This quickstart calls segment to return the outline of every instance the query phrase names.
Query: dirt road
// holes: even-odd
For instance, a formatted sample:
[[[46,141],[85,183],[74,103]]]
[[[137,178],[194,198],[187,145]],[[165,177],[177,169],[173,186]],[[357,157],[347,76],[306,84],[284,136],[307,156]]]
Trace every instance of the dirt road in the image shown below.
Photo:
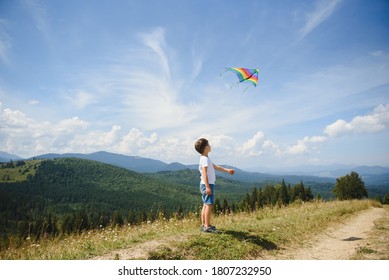
[[[375,224],[379,220],[385,219],[387,227],[387,224],[389,213],[388,209],[382,208],[371,208],[348,220],[342,224],[330,229],[310,240],[302,247],[298,249],[290,250],[281,254],[276,256],[277,259],[313,260],[347,260],[354,256],[357,252],[357,249],[362,247],[372,238],[371,234]],[[386,228],[386,230],[381,238],[384,238],[384,245],[388,250],[389,242],[389,234]]]

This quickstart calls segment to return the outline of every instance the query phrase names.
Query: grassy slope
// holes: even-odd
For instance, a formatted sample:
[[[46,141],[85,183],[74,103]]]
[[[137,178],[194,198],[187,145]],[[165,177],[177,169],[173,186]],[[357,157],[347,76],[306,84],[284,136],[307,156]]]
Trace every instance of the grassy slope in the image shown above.
[[[5,168],[7,164],[1,164],[0,167],[0,182],[7,182],[11,183],[16,182],[22,182],[27,180],[28,175],[34,176],[41,163],[42,160],[32,160],[28,161],[25,161],[25,164],[20,166],[16,166],[12,168]]]
[[[152,224],[146,223],[139,226],[91,231],[52,240],[43,240],[38,243],[28,240],[21,242],[14,241],[8,249],[0,252],[0,259],[86,259],[104,255],[106,259],[120,258],[117,249],[124,249],[132,253],[141,245],[147,248],[147,243],[154,241],[159,241],[158,246],[150,246],[148,250],[143,249],[145,255],[129,257],[129,258],[162,259],[260,259],[263,254],[275,254],[281,250],[301,245],[307,239],[333,225],[341,222],[358,212],[373,206],[380,206],[375,202],[368,200],[362,201],[351,201],[317,202],[302,204],[296,204],[282,208],[267,208],[251,213],[241,213],[225,216],[213,217],[212,222],[224,232],[218,235],[200,233],[198,217],[194,215],[183,220],[169,220],[162,219]]]

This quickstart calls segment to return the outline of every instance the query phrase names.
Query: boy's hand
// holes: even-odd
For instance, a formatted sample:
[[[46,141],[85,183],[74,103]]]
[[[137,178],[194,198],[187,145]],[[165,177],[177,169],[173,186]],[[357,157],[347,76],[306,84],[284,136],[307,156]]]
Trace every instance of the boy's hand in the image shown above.
[[[206,187],[206,193],[207,195],[211,195],[212,193],[212,191],[210,187]]]
[[[232,169],[228,169],[227,172],[231,175],[233,175],[235,172],[236,171]]]

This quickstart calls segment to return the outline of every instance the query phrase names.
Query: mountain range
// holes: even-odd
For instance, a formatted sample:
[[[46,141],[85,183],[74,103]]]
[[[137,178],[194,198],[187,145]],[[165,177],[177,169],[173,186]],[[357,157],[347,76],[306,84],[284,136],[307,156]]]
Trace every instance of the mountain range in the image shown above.
[[[327,182],[334,183],[337,177],[346,175],[353,171],[357,172],[363,179],[367,185],[383,185],[389,184],[389,168],[380,166],[356,166],[334,165],[330,166],[311,166],[301,167],[303,171],[296,170],[285,172],[273,170],[268,170],[268,173],[241,170],[240,168],[232,167],[237,171],[232,179],[244,182],[255,182],[280,181],[284,178],[286,182],[297,183],[301,181],[308,182],[318,182],[323,183]],[[198,164],[186,165],[177,162],[169,163],[169,164],[159,160],[134,156],[130,156],[102,151],[90,154],[74,153],[57,154],[53,153],[38,155],[31,158],[40,159],[67,158],[77,158],[91,160],[125,168],[140,173],[154,173],[164,171],[175,171],[187,169],[198,169]],[[16,155],[4,152],[0,152],[0,162],[5,162],[21,160],[23,159]],[[219,173],[218,176],[231,178],[231,176],[224,173]]]

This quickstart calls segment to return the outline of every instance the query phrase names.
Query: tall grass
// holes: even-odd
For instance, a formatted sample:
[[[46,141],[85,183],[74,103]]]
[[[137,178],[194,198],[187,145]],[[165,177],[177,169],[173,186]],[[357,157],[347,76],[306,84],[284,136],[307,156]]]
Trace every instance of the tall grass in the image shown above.
[[[380,204],[370,200],[361,201],[339,201],[327,202],[295,203],[286,207],[265,208],[249,213],[239,213],[227,215],[213,216],[212,221],[222,233],[220,234],[206,234],[200,232],[198,215],[192,215],[181,220],[174,219],[168,220],[162,218],[152,223],[147,223],[137,226],[127,226],[120,228],[110,228],[95,230],[53,239],[44,239],[37,242],[30,240],[25,240],[21,243],[11,241],[9,248],[0,252],[0,259],[55,259],[59,260],[78,259],[87,259],[109,253],[119,249],[126,249],[131,250],[140,244],[145,244],[153,240],[160,240],[162,244],[155,247],[150,247],[143,258],[152,259],[248,259],[261,258],[262,255],[301,245],[304,241],[329,227],[340,223],[355,213]],[[120,258],[118,254],[112,253],[109,258]]]

